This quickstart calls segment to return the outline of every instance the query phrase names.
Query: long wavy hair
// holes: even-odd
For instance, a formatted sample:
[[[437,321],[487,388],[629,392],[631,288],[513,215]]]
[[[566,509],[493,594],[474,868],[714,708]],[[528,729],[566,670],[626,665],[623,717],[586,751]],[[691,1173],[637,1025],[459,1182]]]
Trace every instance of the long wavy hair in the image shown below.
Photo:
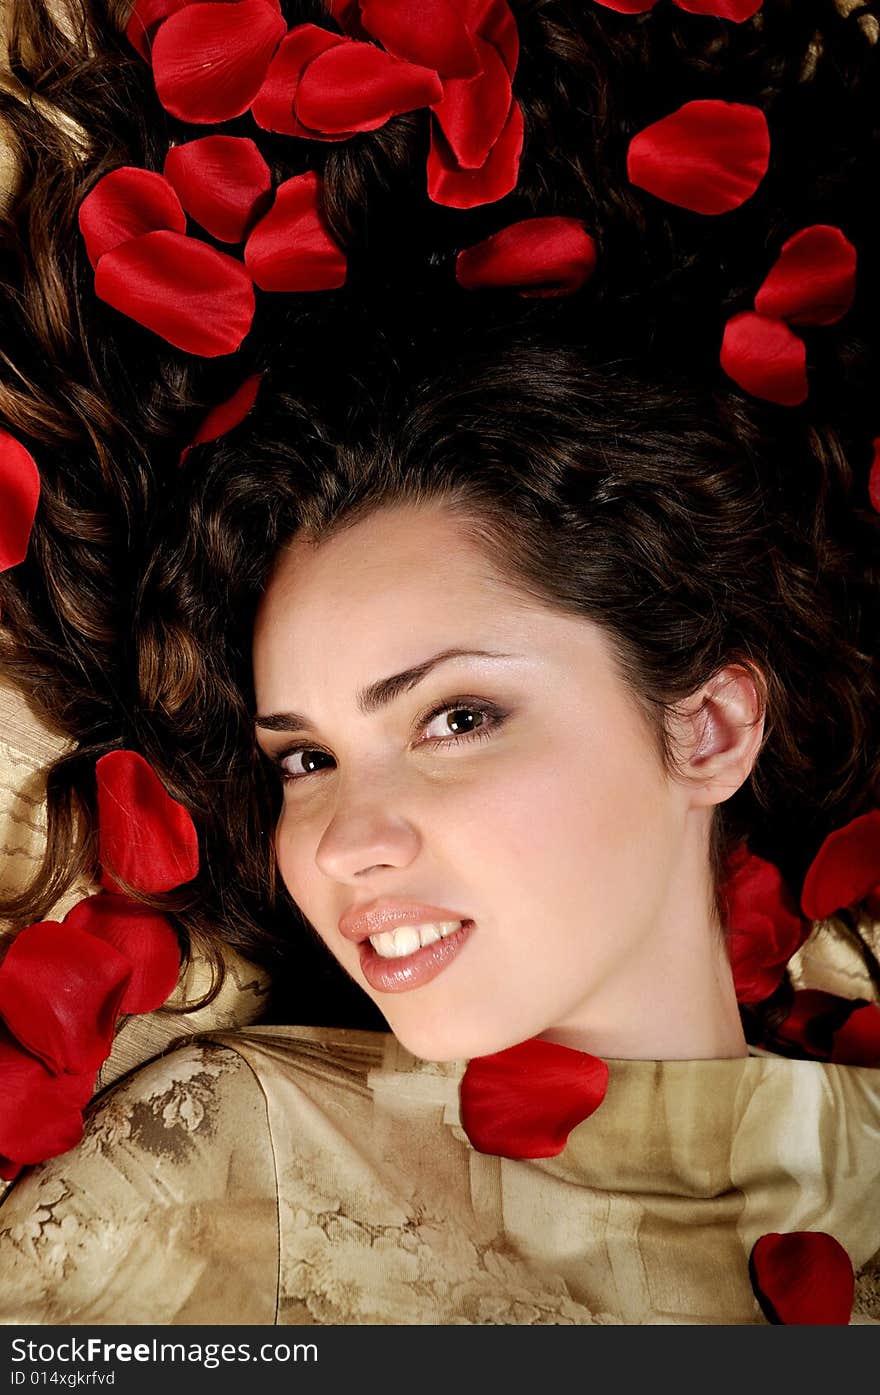
[[[100,176],[123,163],[160,169],[170,144],[210,130],[183,126],[158,106],[149,71],[121,35],[127,5],[10,0],[10,64],[20,90],[0,95],[21,183],[4,222],[0,417],[37,456],[44,488],[28,560],[0,579],[0,661],[43,716],[76,744],[49,772],[47,856],[31,887],[0,907],[17,925],[39,918],[95,860],[94,759],[119,745],[140,749],[197,822],[203,850],[200,878],[165,903],[187,947],[229,944],[272,969],[297,1020],[375,1024],[375,1010],[328,958],[274,874],[271,842],[280,789],[254,744],[249,651],[253,617],[280,548],[302,528],[317,539],[390,502],[447,500],[512,579],[549,604],[598,622],[611,638],[625,679],[653,722],[661,758],[673,769],[663,714],[731,659],[765,677],[766,737],[750,782],[716,811],[711,853],[719,915],[726,854],[739,841],[778,864],[795,890],[826,833],[879,802],[880,680],[875,643],[880,617],[879,521],[867,495],[877,376],[877,268],[863,255],[856,306],[841,323],[810,337],[811,393],[803,407],[784,410],[745,396],[720,374],[717,352],[724,320],[749,304],[784,238],[808,223],[833,222],[864,252],[872,246],[878,152],[877,5],[777,0],[740,26],[688,15],[671,4],[635,18],[576,0],[511,0],[523,47],[514,87],[527,121],[520,183],[505,201],[466,212],[432,206],[424,193],[425,113],[410,114],[338,145],[286,140],[245,125],[280,180],[309,167],[323,170],[326,215],[350,259],[347,286],[333,293],[260,296],[255,327],[238,354],[208,362],[182,354],[96,300],[75,212]],[[700,218],[640,194],[626,180],[626,145],[637,131],[689,98],[753,101],[766,112],[774,141],[771,168],[756,194],[734,213]],[[505,223],[540,212],[583,217],[599,244],[599,270],[587,289],[568,299],[524,301],[511,292],[465,292],[454,284],[454,255]],[[255,370],[264,374],[256,405],[239,428],[177,460],[201,414]],[[744,1015],[749,1040],[763,1040],[780,1010],[780,997]],[[332,24],[320,2],[284,4],[287,21]]]

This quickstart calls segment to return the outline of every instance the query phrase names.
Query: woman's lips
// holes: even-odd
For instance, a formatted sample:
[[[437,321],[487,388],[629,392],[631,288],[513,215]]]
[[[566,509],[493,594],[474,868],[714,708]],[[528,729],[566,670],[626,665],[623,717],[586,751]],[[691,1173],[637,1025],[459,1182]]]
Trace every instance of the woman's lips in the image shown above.
[[[411,954],[397,958],[384,958],[377,953],[368,939],[361,942],[359,949],[361,970],[368,984],[376,991],[390,993],[403,992],[425,985],[437,977],[458,954],[475,928],[474,921],[465,921],[459,930],[433,943],[419,948]]]

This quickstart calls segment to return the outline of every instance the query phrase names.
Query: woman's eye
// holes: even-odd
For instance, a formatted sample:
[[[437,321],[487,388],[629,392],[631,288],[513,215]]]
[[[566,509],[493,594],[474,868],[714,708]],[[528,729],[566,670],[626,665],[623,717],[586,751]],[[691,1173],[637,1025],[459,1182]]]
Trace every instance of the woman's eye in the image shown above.
[[[426,733],[420,744],[436,747],[448,746],[471,740],[486,740],[504,720],[504,714],[493,708],[459,700],[435,709],[420,721],[419,729]],[[333,757],[319,748],[296,747],[276,760],[285,783],[299,782],[333,765]]]
[[[320,771],[324,767],[319,763],[326,760],[332,763],[332,758],[327,753],[316,749],[300,748],[287,753],[279,762],[279,766],[282,777],[285,781],[295,781]]]
[[[480,729],[487,724],[490,714],[484,709],[467,705],[448,707],[433,716],[430,721],[428,730],[435,725],[438,729],[430,739],[454,738],[465,736]]]

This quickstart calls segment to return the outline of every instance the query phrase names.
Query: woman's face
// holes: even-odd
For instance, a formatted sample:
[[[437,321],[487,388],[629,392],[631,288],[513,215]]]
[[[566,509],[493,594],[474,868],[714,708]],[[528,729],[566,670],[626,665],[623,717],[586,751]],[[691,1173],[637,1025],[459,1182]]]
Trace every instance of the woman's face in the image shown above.
[[[258,616],[253,644],[259,744],[288,777],[276,839],[280,873],[295,902],[338,961],[376,1003],[405,1048],[426,1059],[443,1060],[482,1055],[539,1035],[588,1048],[616,1012],[644,1014],[650,987],[676,971],[667,943],[706,888],[695,885],[686,793],[665,775],[646,720],[621,682],[603,632],[594,623],[552,611],[510,586],[466,538],[454,514],[438,506],[386,508],[317,547],[298,538],[281,557]],[[391,958],[342,934],[340,918],[361,910],[377,912],[353,932],[387,929],[386,913],[400,910],[406,923],[471,922],[413,953],[405,934],[383,948],[408,951]],[[393,685],[387,680],[411,668],[422,673]],[[370,701],[359,702],[360,691],[384,684]]]

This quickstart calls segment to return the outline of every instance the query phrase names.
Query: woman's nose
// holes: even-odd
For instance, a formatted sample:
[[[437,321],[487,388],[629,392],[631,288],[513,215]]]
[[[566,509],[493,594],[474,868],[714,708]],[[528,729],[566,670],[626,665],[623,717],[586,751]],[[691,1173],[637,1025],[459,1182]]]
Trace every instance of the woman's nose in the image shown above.
[[[387,787],[376,787],[349,798],[341,795],[335,813],[320,839],[316,853],[316,862],[320,870],[337,881],[347,881],[377,866],[406,867],[413,861],[419,851],[420,839],[414,826],[395,805],[396,801]]]

